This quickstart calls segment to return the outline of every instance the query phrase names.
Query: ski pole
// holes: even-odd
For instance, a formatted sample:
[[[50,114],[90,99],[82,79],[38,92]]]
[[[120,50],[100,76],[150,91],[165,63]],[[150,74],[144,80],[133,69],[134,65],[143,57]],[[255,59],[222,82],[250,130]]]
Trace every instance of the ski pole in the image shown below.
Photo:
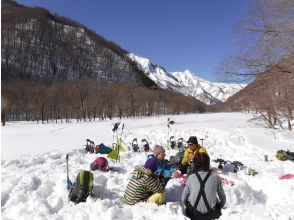
[[[170,118],[168,118],[167,121],[168,132],[167,143],[167,147],[169,150],[169,135],[170,123],[169,125]]]
[[[66,158],[67,168],[67,189],[70,189],[72,185],[72,183],[69,178],[69,174],[68,159],[68,154],[66,154]]]
[[[117,155],[116,164],[118,159],[120,163],[119,155],[120,147],[120,142],[117,146]]]

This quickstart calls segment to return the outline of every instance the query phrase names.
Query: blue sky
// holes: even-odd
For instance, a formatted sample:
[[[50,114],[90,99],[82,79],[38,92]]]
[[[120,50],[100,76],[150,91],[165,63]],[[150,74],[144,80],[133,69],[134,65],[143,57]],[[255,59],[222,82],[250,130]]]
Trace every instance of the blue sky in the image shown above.
[[[28,6],[38,6],[46,8],[52,13],[67,17],[80,23],[99,34],[105,38],[116,43],[126,50],[135,54],[149,59],[153,63],[161,65],[169,72],[178,71],[183,71],[188,69],[197,75],[209,81],[215,81],[219,80],[214,73],[217,69],[222,59],[238,49],[238,36],[234,30],[236,26],[248,13],[252,0],[187,0],[183,1],[175,0],[94,0],[17,0],[17,2]]]

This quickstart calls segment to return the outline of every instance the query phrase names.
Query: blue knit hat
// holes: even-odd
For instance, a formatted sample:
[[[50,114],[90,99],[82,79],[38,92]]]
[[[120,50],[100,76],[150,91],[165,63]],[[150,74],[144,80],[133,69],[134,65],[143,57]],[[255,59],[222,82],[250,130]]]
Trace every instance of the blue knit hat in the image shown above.
[[[149,158],[151,159],[148,159],[145,163],[144,167],[147,169],[152,170],[150,171],[154,172],[156,171],[158,166],[157,164],[157,160],[153,158]]]

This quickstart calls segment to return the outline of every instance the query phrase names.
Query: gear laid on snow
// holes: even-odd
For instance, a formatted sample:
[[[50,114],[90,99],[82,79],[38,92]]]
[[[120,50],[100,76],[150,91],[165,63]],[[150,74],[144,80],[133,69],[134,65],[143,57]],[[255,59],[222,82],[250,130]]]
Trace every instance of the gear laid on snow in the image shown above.
[[[67,187],[68,191],[72,186],[72,183],[70,179],[69,178],[69,168],[68,163],[69,157],[67,153],[66,157],[67,169]]]
[[[248,175],[254,176],[259,173],[255,170],[251,168],[249,168],[246,173]]]
[[[177,145],[178,149],[181,149],[183,146],[183,138],[179,138],[177,141]]]
[[[141,141],[143,148],[143,149],[145,152],[149,152],[150,148],[149,144],[146,139],[142,139]]]
[[[219,158],[215,160],[213,160],[213,161],[219,164],[218,167],[218,169],[222,169],[225,172],[232,172],[236,173],[242,169],[243,169],[244,165],[242,162],[238,161],[232,161],[234,162],[229,161]]]
[[[138,152],[139,151],[139,147],[137,138],[134,138],[132,142],[132,148],[133,152]]]
[[[93,194],[92,192],[93,188],[93,178],[94,180],[93,174],[92,172],[84,170],[80,170],[76,178],[76,180],[70,189],[68,197],[70,201],[75,202],[75,204],[79,203],[80,202],[85,202],[87,198],[90,194],[91,197]]]
[[[294,152],[292,152],[288,150],[286,151],[282,150],[278,150],[276,153],[276,158],[279,160],[285,161],[287,160],[294,161]]]
[[[85,146],[86,146],[85,149],[86,152],[90,153],[94,153],[95,151],[95,143],[89,139],[86,139],[86,143],[87,142]]]
[[[109,161],[105,158],[103,157],[99,157],[97,158],[90,164],[90,168],[92,171],[96,170],[107,171],[108,167],[109,167],[108,162]]]
[[[294,179],[294,174],[286,174],[281,176],[280,175],[279,179]]]
[[[176,147],[176,143],[175,136],[171,136],[170,139],[170,145],[171,149],[174,149]]]

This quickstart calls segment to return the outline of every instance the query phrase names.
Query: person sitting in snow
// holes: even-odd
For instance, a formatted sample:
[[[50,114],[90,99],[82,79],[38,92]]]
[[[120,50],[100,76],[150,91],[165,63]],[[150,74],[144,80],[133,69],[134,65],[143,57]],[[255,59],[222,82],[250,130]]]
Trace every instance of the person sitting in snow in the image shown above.
[[[155,145],[154,150],[153,148],[153,153],[152,155],[148,155],[148,159],[152,158],[156,159],[157,163],[157,168],[155,172],[158,176],[159,178],[164,179],[164,180],[166,184],[176,170],[175,168],[169,165],[169,161],[165,159],[165,149],[160,145]]]
[[[188,170],[188,168],[192,168],[192,164],[195,156],[200,153],[204,153],[208,155],[208,154],[205,148],[198,144],[198,141],[196,136],[190,136],[187,142],[188,144],[188,148],[185,150],[183,158],[181,162],[180,169],[180,170],[182,174],[186,174]],[[189,172],[188,173],[189,175]]]
[[[155,173],[157,166],[157,162],[155,158],[151,158],[146,161],[144,166],[136,166],[134,170],[131,178],[127,186],[124,196],[122,200],[125,204],[133,205],[139,202],[145,201],[158,204],[156,205],[162,205],[164,202],[164,195],[163,193],[165,185],[158,177]]]
[[[194,166],[194,172],[188,176],[186,185],[183,191],[181,199],[186,208],[186,215],[193,220],[200,219],[218,219],[221,215],[221,208],[223,208],[226,202],[226,197],[224,191],[222,187],[222,183],[220,177],[216,175],[212,175],[209,169],[210,165],[210,160],[209,156],[205,153],[198,153],[195,157],[193,162]]]

